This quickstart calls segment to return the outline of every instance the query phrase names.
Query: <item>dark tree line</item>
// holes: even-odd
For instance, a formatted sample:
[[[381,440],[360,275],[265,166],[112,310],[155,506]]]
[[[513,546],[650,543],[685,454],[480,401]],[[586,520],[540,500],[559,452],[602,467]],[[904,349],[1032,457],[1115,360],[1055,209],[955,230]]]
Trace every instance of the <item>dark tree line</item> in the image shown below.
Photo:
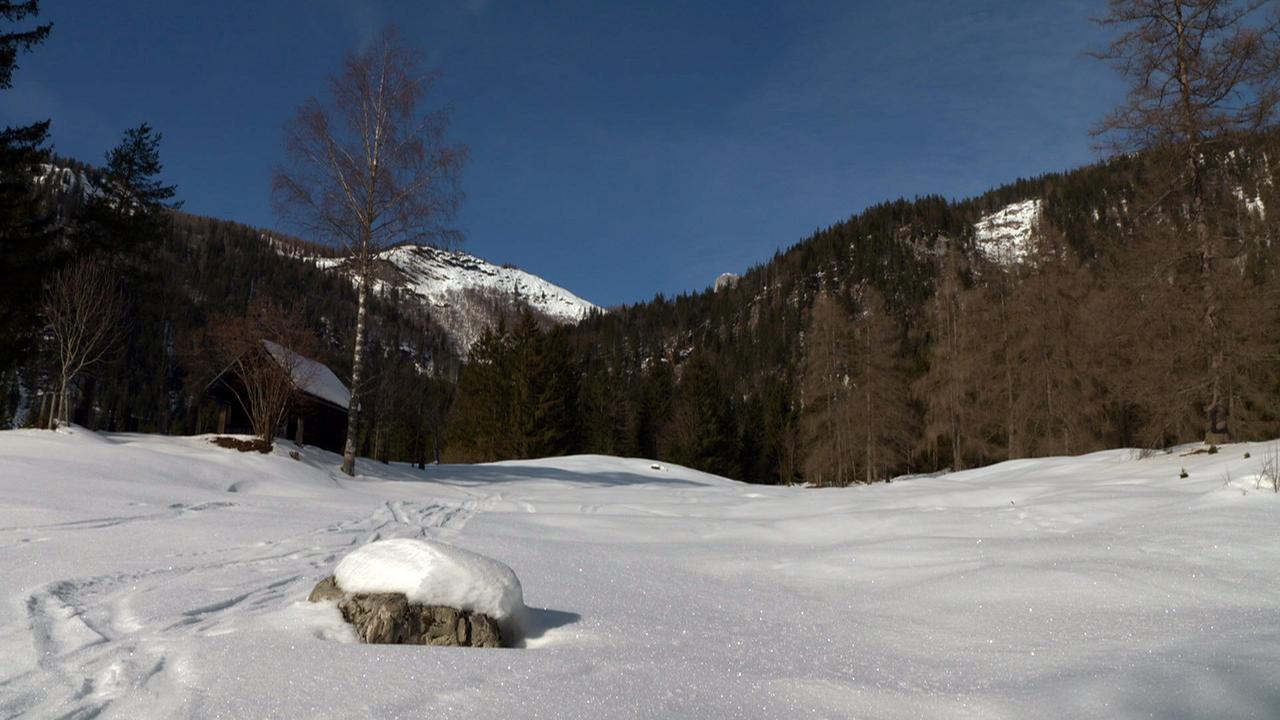
[[[583,447],[580,402],[580,372],[571,359],[563,328],[545,330],[531,313],[525,311],[511,329],[503,322],[486,330],[471,349],[469,360],[459,375],[454,401],[449,416],[447,458],[454,461],[475,462],[569,454]]]

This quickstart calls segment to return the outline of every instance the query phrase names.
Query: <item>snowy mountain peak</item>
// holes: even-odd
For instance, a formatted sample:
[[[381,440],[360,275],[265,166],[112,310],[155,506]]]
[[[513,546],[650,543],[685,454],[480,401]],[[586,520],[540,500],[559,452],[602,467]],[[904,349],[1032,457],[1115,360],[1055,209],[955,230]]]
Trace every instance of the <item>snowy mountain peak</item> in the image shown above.
[[[513,267],[495,265],[468,253],[414,245],[394,247],[379,254],[379,258],[391,264],[402,273],[405,281],[403,288],[426,299],[431,305],[442,307],[457,302],[458,296],[468,291],[495,292],[515,299],[557,322],[577,323],[599,307],[538,276]]]
[[[446,330],[458,354],[464,357],[485,329],[515,308],[528,308],[538,315],[558,324],[575,324],[602,308],[540,277],[514,267],[494,264],[465,252],[418,245],[401,245],[377,254],[380,266],[375,272],[374,291],[383,292],[393,289],[418,298],[428,309],[433,320]],[[269,237],[264,237],[280,254],[312,263],[323,269],[346,269],[346,259],[340,258],[316,257]]]

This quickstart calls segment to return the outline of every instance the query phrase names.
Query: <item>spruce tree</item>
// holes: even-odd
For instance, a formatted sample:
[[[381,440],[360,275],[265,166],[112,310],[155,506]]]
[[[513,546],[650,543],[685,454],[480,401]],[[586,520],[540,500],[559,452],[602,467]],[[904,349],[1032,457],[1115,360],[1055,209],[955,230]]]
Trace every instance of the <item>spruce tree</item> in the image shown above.
[[[452,461],[485,462],[513,457],[515,450],[510,429],[512,425],[511,353],[510,336],[501,322],[497,327],[488,327],[471,349],[468,361],[460,373],[453,405],[449,411],[447,458]]]
[[[579,408],[580,380],[563,328],[555,328],[539,336],[532,371],[537,380],[533,397],[536,433],[530,451],[532,457],[540,457],[570,454],[578,451],[581,434]]]
[[[166,184],[158,177],[163,170],[158,149],[162,136],[144,123],[126,131],[120,143],[106,154],[106,164],[85,214],[83,227],[85,250],[92,253],[101,253],[118,262],[135,267],[144,265],[166,233],[166,211],[180,208],[182,203],[173,201],[176,191],[175,186]]]
[[[21,126],[4,128],[0,133],[0,279],[0,370],[10,367],[29,352],[37,317],[35,310],[41,284],[59,260],[51,224],[36,192],[34,177],[48,157],[49,120],[44,120]],[[11,88],[20,53],[28,52],[48,37],[53,25],[47,23],[0,33],[0,90]],[[0,18],[11,23],[26,21],[38,15],[38,3],[34,0],[18,3],[0,0]]]
[[[670,447],[666,455],[678,463],[721,476],[737,478],[740,472],[737,429],[734,420],[734,409],[717,367],[704,351],[693,355],[683,369],[670,430]]]

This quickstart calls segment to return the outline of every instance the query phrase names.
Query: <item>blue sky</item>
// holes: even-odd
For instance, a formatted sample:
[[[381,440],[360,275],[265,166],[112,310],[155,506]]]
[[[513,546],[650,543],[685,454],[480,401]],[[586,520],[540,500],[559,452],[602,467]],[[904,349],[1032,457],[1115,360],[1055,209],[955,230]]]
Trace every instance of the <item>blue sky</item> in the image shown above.
[[[56,23],[50,40],[22,60],[14,88],[0,93],[0,122],[9,124],[50,117],[57,152],[97,163],[127,128],[146,121],[163,133],[162,160],[188,211],[265,227],[280,227],[269,202],[270,169],[281,157],[281,128],[300,103],[319,92],[344,55],[393,22],[443,76],[437,99],[453,107],[453,138],[472,149],[462,180],[467,197],[458,220],[467,251],[539,274],[602,306],[705,288],[722,271],[740,272],[821,228],[882,200],[928,194],[962,198],[1021,177],[1095,161],[1089,129],[1123,94],[1113,71],[1083,55],[1107,39],[1088,19],[1105,11],[1105,0],[755,2],[517,2],[513,0],[226,2],[43,0],[41,19]]]

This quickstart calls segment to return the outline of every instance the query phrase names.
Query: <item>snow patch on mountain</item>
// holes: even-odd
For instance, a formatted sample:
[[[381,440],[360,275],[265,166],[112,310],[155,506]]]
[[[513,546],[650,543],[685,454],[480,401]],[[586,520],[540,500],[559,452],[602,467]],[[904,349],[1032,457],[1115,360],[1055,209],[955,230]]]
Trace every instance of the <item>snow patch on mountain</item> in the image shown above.
[[[426,299],[431,305],[442,306],[455,302],[459,295],[469,290],[489,290],[510,296],[552,319],[562,323],[575,323],[587,317],[597,306],[542,278],[514,267],[495,265],[468,253],[440,249],[427,246],[405,245],[379,253],[379,259],[389,262],[404,274],[406,282],[403,288]]]
[[[974,226],[975,241],[978,251],[989,260],[1004,265],[1012,265],[1024,261],[1030,253],[1032,237],[1040,222],[1042,203],[1041,199],[1031,199],[1008,205],[995,212],[983,216]]]
[[[718,276],[714,284],[714,291],[718,292],[727,289],[735,287],[742,277],[736,273],[726,272]]]
[[[102,197],[102,192],[90,175],[85,170],[49,163],[43,163],[38,165],[33,178],[35,184],[49,190],[56,196],[73,199],[79,202],[86,202],[96,197]]]
[[[558,324],[574,324],[603,309],[564,288],[518,268],[494,264],[466,252],[416,245],[402,245],[378,253],[372,291],[380,293],[395,291],[417,297],[430,311],[433,319],[448,332],[458,353],[464,357],[483,331],[512,307],[527,307],[536,314]],[[347,258],[310,256],[294,247],[266,238],[279,254],[309,262],[322,269],[346,269]]]
[[[1265,220],[1266,214],[1265,204],[1260,193],[1256,193],[1253,197],[1246,196],[1243,188],[1237,185],[1233,190],[1233,194],[1244,206],[1247,212],[1261,220]]]

